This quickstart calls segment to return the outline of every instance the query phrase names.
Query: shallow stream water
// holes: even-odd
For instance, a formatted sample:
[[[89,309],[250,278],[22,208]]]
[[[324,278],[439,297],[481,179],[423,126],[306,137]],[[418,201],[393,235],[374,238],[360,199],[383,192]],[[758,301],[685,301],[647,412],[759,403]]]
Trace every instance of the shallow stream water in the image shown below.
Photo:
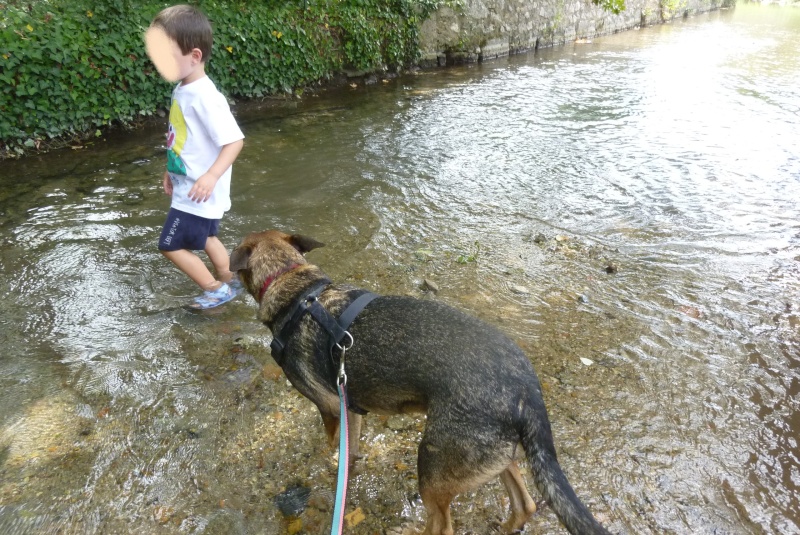
[[[308,255],[332,277],[378,291],[445,301],[499,326],[523,347],[540,373],[561,464],[579,495],[611,532],[629,534],[799,534],[800,523],[800,8],[741,4],[730,10],[474,66],[429,71],[276,105],[240,104],[236,113],[248,140],[234,169],[233,208],[225,217],[221,237],[230,249],[249,231],[276,228],[311,235],[328,245]],[[269,332],[255,320],[255,301],[244,297],[209,314],[183,310],[197,289],[155,250],[168,203],[159,186],[164,160],[162,127],[131,132],[85,147],[0,164],[0,534],[328,533],[336,464],[314,408],[290,387],[269,355]],[[423,419],[367,417],[359,467],[350,484],[350,534],[373,534],[408,523],[420,527],[425,514],[416,494],[415,457]],[[499,482],[458,498],[453,513],[457,533],[488,534],[509,509]],[[543,505],[524,533],[565,533],[551,510]]]

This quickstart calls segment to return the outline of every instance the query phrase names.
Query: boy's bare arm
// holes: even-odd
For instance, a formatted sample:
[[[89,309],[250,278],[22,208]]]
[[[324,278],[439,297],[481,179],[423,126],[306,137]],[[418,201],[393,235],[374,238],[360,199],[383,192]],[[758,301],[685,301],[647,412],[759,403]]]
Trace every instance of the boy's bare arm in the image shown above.
[[[238,156],[243,146],[244,140],[238,140],[222,147],[221,151],[216,160],[204,175],[199,178],[189,192],[188,197],[193,201],[198,202],[205,202],[209,199],[218,180],[223,173],[231,166]]]
[[[168,171],[165,171],[163,176],[162,183],[164,191],[167,195],[171,196],[173,192],[173,187],[171,179]]]

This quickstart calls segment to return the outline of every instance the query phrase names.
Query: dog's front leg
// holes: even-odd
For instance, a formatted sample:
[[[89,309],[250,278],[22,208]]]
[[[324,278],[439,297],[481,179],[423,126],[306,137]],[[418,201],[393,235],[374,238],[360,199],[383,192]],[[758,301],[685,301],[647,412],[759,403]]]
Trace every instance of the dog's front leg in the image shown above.
[[[349,461],[351,469],[356,461],[360,457],[359,450],[359,443],[362,421],[362,416],[351,411],[348,411],[348,442],[350,454]],[[334,449],[337,445],[337,439],[340,423],[340,418],[325,411],[320,410],[329,446]]]
[[[320,409],[320,413],[322,418],[329,446],[333,448],[337,446],[337,433],[339,429],[339,417]]]
[[[350,456],[349,460],[351,469],[354,465],[356,460],[360,458],[359,449],[359,443],[361,431],[362,420],[362,416],[351,411],[348,411],[348,433]]]

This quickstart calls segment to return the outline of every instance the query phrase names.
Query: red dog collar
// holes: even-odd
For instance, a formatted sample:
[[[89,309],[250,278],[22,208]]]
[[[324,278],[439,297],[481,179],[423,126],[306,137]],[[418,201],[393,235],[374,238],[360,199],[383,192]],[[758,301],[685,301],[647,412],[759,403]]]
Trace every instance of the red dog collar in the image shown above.
[[[260,303],[265,293],[268,288],[279,276],[300,266],[300,264],[293,264],[287,268],[282,269],[275,273],[269,276],[265,281],[259,293],[258,301]]]

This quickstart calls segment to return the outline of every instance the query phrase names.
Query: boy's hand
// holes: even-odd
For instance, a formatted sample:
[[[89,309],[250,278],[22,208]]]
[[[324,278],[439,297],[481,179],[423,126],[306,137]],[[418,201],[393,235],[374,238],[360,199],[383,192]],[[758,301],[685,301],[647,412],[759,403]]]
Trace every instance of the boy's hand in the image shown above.
[[[232,164],[238,155],[243,145],[243,140],[239,140],[223,146],[213,165],[208,170],[206,173],[199,177],[188,193],[188,197],[193,201],[198,203],[207,201],[210,197],[216,184],[220,177]]]
[[[173,191],[173,187],[171,179],[169,173],[165,171],[163,178],[163,188],[166,195],[172,196]]]
[[[217,182],[218,178],[208,172],[199,178],[188,193],[188,197],[193,201],[198,203],[207,201],[210,197]]]

